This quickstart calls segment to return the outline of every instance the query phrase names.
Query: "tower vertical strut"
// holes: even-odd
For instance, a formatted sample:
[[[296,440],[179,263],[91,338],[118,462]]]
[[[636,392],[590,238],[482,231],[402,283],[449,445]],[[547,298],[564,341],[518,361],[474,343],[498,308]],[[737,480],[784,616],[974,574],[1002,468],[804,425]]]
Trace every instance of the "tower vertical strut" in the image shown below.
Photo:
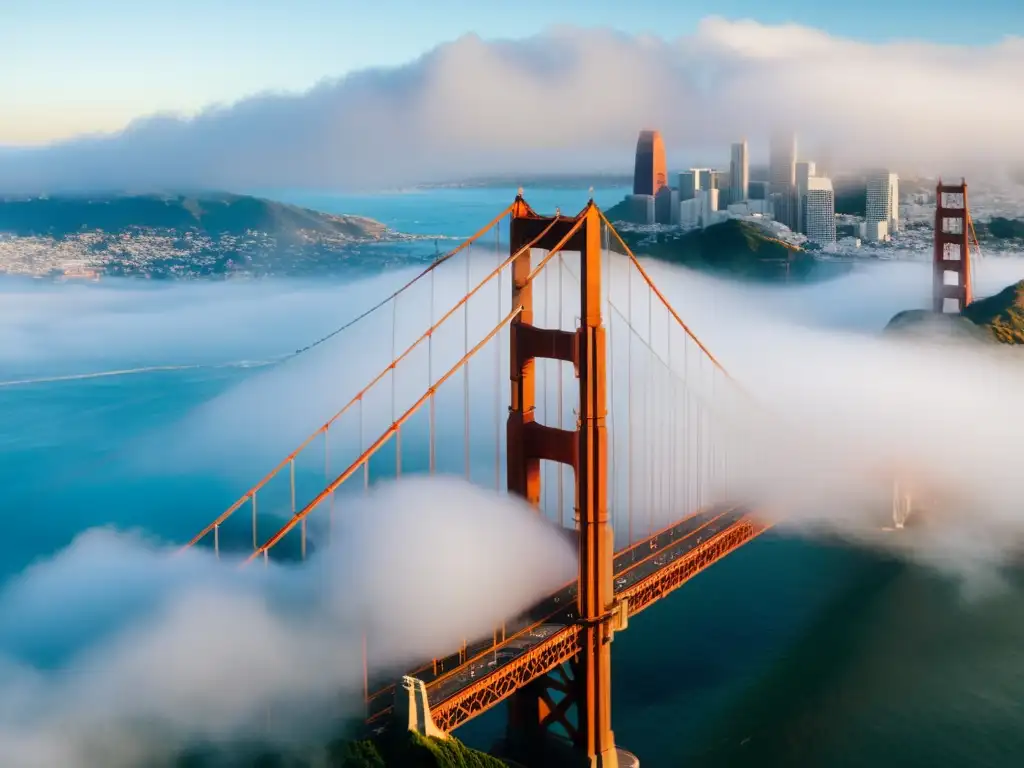
[[[966,182],[962,179],[959,185],[944,185],[940,179],[936,188],[936,208],[934,230],[933,276],[933,311],[937,313],[951,312],[955,314],[963,311],[973,300],[973,289],[971,275],[971,260],[969,240],[970,219]],[[955,284],[946,284],[946,274],[955,275]]]
[[[574,469],[576,518],[579,546],[578,620],[580,628],[580,651],[567,670],[559,667],[517,691],[509,702],[510,737],[522,736],[528,745],[539,742],[545,729],[557,725],[570,739],[582,765],[598,768],[618,768],[618,756],[611,727],[611,638],[619,612],[614,601],[613,567],[614,541],[608,513],[606,399],[607,376],[605,331],[601,311],[601,216],[592,202],[576,217],[541,217],[519,196],[513,206],[510,247],[513,254],[547,228],[551,230],[534,245],[548,252],[565,239],[563,249],[581,253],[580,326],[575,332],[534,327],[530,251],[521,254],[512,264],[512,303],[524,309],[510,325],[510,376],[511,394],[507,434],[508,489],[537,507],[541,493],[540,460],[567,464]],[[535,416],[535,358],[553,359],[573,363],[579,383],[578,422],[574,431],[537,423]],[[576,710],[575,723],[568,716],[573,705]],[[562,695],[557,703],[552,693]]]

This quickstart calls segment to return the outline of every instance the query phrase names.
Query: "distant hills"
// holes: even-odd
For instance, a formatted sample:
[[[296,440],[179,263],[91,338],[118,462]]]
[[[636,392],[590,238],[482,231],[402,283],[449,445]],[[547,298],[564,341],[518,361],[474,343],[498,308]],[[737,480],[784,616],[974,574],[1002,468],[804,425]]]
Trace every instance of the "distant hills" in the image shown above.
[[[330,214],[251,196],[211,192],[190,194],[103,194],[0,198],[0,273],[36,277],[100,279],[105,276],[126,276],[163,279],[286,275],[295,276],[327,275],[350,269],[378,269],[383,265],[423,260],[406,246],[394,246],[394,241],[415,239],[393,231],[380,222],[360,216]]]
[[[192,195],[179,194],[46,196],[30,198],[0,198],[0,231],[22,236],[45,236],[60,237],[90,231],[113,233],[139,229],[189,231],[213,235],[257,232],[293,238],[301,231],[360,240],[381,238],[388,230],[384,225],[371,219],[355,216],[337,216],[260,198],[226,193],[200,193]]]

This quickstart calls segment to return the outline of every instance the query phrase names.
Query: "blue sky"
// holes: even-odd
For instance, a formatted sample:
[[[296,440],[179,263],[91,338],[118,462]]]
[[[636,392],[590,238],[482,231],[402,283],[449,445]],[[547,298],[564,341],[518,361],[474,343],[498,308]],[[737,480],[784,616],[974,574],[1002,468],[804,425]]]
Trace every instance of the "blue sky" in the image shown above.
[[[962,0],[860,0],[840,5],[814,0],[721,0],[704,6],[670,0],[519,0],[514,5],[484,0],[92,0],[0,0],[0,132],[0,144],[38,144],[79,133],[116,130],[137,116],[159,111],[193,112],[208,104],[229,101],[263,90],[303,90],[325,77],[335,77],[363,67],[400,64],[468,31],[487,37],[522,37],[558,24],[613,27],[628,32],[676,37],[690,33],[708,12],[731,18],[751,18],[769,24],[795,22],[834,34],[874,42],[911,38],[947,43],[980,44],[995,42],[1008,33],[1024,34],[1024,4],[1019,0],[975,0],[966,19],[957,16]]]

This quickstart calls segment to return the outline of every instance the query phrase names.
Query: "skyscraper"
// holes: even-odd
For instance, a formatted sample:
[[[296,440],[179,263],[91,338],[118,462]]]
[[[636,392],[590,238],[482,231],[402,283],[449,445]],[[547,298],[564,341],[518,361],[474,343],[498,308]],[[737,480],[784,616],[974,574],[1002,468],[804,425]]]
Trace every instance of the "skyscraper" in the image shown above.
[[[778,133],[771,138],[769,170],[769,191],[773,214],[778,221],[793,229],[797,229],[796,202],[796,163],[797,143],[796,136],[791,133],[784,134]]]
[[[729,177],[730,201],[736,203],[748,199],[749,177],[748,150],[747,140],[743,141],[731,145],[730,172]]]
[[[667,174],[664,148],[662,138],[658,131],[650,130],[640,131],[636,149],[634,180],[633,191],[634,195],[656,195],[661,188],[667,186]]]
[[[693,169],[699,173],[699,188],[704,191],[719,188],[719,172],[712,169]]]
[[[898,175],[885,170],[876,171],[869,175],[866,185],[866,233],[870,239],[875,239],[871,234],[880,231],[879,223],[886,222],[886,232],[891,233],[899,231],[899,194]]]
[[[804,206],[803,199],[809,187],[808,183],[810,178],[816,176],[816,164],[812,161],[801,161],[796,163],[796,190],[797,212],[797,226],[796,231],[806,233],[803,217]]]
[[[825,177],[810,176],[807,180],[806,188],[801,197],[802,219],[804,223],[808,240],[823,245],[828,245],[836,242],[835,206],[835,199],[833,187],[831,180]]]
[[[699,188],[699,176],[697,171],[693,170],[680,172],[678,179],[678,184],[680,200],[694,199]]]

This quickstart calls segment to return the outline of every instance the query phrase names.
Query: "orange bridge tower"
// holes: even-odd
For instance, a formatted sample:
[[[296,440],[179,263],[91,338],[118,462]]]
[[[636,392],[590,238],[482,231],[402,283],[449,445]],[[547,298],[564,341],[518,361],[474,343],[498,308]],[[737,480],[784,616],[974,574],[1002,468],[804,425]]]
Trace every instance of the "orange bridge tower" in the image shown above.
[[[592,200],[579,216],[539,217],[520,196],[514,205],[511,222],[510,248],[513,255],[536,239],[533,248],[550,251],[560,247],[581,253],[580,326],[575,332],[534,327],[530,248],[515,259],[512,269],[512,305],[524,308],[510,326],[511,397],[507,431],[507,489],[539,506],[541,486],[540,461],[546,460],[569,465],[574,470],[576,519],[579,541],[578,652],[566,670],[559,666],[516,692],[509,702],[510,742],[518,738],[528,747],[551,741],[545,731],[555,724],[568,735],[579,765],[595,768],[618,768],[620,762],[611,727],[611,643],[613,631],[624,626],[624,604],[615,604],[613,577],[613,533],[609,518],[607,492],[606,369],[605,332],[601,312],[601,215]],[[574,431],[541,424],[535,420],[535,360],[541,357],[573,364],[579,381],[578,423]],[[568,716],[574,707],[576,712],[575,723]]]
[[[968,234],[970,223],[966,182],[962,179],[959,185],[944,185],[940,179],[936,189],[936,209],[934,230],[933,277],[933,311],[937,313],[960,313],[973,299],[971,272],[971,261]]]

